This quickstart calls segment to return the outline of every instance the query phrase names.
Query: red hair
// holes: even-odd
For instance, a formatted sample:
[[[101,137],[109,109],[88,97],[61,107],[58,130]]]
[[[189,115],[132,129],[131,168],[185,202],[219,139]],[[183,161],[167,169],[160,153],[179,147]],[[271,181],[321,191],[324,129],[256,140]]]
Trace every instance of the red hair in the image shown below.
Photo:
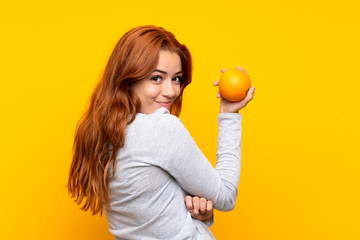
[[[191,82],[192,70],[192,61],[190,53],[187,47],[177,41],[173,33],[166,31],[164,28],[150,25],[145,25],[134,28],[125,33],[117,43],[109,59],[99,82],[92,93],[90,104],[86,112],[80,119],[76,128],[73,149],[73,157],[70,169],[68,183],[68,191],[77,204],[84,203],[81,209],[86,211],[90,208],[93,214],[102,213],[104,203],[109,210],[108,171],[110,164],[114,164],[112,174],[114,174],[116,165],[116,154],[111,154],[113,149],[115,153],[124,146],[125,136],[125,128],[133,122],[141,105],[140,100],[130,92],[129,87],[135,82],[149,77],[158,64],[159,50],[165,50],[177,53],[180,56],[184,80],[180,84],[180,94],[170,108],[170,113],[179,116],[181,111],[182,95],[185,87]]]

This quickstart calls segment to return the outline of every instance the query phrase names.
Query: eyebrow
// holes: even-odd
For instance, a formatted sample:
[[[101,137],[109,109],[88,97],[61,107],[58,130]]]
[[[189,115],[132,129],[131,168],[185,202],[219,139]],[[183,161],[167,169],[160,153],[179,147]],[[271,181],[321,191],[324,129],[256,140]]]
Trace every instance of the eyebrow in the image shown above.
[[[164,74],[167,75],[167,72],[157,69],[155,69],[154,72],[159,72]],[[180,72],[175,73],[175,75],[182,73],[182,71],[178,71]]]

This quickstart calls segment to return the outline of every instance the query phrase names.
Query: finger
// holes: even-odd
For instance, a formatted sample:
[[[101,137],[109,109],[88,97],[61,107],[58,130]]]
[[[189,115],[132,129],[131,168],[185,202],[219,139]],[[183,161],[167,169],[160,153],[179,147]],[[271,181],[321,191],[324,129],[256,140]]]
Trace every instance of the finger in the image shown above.
[[[255,87],[252,87],[248,90],[247,95],[251,96],[251,100],[253,98],[255,91]]]
[[[208,199],[206,206],[206,211],[210,212],[213,211],[213,202],[209,200]]]
[[[255,91],[255,87],[251,87],[248,91],[245,99],[243,100],[245,103],[246,104],[252,100],[254,96]]]
[[[201,218],[201,214],[200,216],[198,212],[196,213],[193,211],[191,211],[191,216],[192,218],[200,220],[199,218]]]
[[[206,206],[207,200],[204,198],[200,198],[199,204],[200,206],[199,205],[200,211],[201,212],[199,213],[204,214],[206,210]]]
[[[212,84],[215,86],[217,86],[219,81],[219,79],[218,79]]]
[[[219,91],[218,90],[216,97],[219,98],[221,97],[221,95]]]
[[[195,214],[198,214],[199,213],[200,203],[199,197],[195,196],[194,196],[192,200],[193,202],[193,209]]]
[[[249,77],[249,74],[244,70],[246,69],[244,69],[239,66],[237,66],[237,69],[242,71],[245,72]]]
[[[198,209],[194,209],[193,212],[194,216],[198,216],[200,214]]]
[[[223,69],[225,68],[221,69],[221,71],[222,73],[226,71],[228,69]]]
[[[192,199],[192,197],[188,195],[188,196],[185,197],[185,200],[186,206],[189,212],[190,211],[191,212],[193,208]]]

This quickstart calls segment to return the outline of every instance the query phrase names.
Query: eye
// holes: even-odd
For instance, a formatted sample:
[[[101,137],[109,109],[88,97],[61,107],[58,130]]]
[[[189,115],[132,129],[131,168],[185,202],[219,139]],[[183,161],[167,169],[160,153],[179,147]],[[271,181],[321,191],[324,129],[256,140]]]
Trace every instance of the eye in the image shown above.
[[[177,82],[182,82],[184,80],[183,77],[179,76],[172,78]]]
[[[161,82],[160,81],[162,77],[160,76],[154,76],[149,79],[157,82]]]

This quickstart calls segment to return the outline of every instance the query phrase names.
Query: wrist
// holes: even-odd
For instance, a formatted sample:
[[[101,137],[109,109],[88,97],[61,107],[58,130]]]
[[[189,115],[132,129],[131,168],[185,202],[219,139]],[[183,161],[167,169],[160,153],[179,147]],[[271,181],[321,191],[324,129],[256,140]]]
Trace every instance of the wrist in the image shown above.
[[[234,111],[224,110],[220,109],[219,113],[237,113],[240,111]]]
[[[219,110],[221,110],[218,112],[223,113],[237,113],[241,110],[239,109],[234,107],[228,106],[220,106]]]

